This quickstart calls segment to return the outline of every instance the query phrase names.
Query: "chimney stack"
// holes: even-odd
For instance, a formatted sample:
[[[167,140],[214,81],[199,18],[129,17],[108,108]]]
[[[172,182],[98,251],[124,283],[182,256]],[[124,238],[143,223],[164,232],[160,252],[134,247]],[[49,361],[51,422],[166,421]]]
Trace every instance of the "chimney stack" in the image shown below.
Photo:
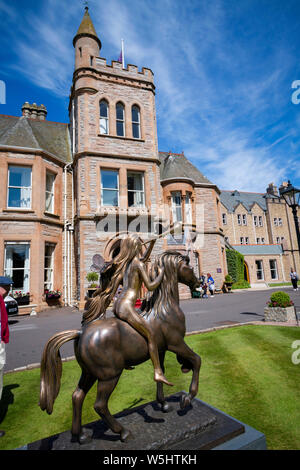
[[[271,183],[270,183],[266,191],[268,195],[269,194],[272,195],[276,196],[280,195],[278,193],[277,185],[276,187],[273,182]]]
[[[25,102],[22,107],[22,115],[27,118],[38,120],[42,120],[40,121],[46,120],[47,112],[46,108],[42,103],[39,107],[36,103],[30,104],[29,102]]]

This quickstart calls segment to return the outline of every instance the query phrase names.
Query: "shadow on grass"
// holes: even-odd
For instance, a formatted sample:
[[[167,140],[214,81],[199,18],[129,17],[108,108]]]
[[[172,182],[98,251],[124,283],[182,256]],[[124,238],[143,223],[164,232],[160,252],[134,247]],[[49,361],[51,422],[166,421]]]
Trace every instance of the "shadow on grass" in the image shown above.
[[[11,384],[3,387],[1,402],[0,407],[0,423],[2,423],[8,411],[9,405],[12,405],[14,402],[14,395],[12,392],[12,390],[19,387],[21,385],[17,384]]]

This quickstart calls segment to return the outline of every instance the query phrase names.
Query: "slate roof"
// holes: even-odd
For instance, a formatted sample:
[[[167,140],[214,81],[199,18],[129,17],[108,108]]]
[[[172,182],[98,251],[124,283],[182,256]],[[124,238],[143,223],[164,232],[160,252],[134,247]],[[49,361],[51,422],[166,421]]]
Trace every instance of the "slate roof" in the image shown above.
[[[229,212],[234,212],[235,208],[237,207],[239,203],[242,203],[245,208],[250,212],[254,204],[257,203],[262,209],[266,211],[267,207],[266,206],[266,194],[260,193],[245,192],[233,191],[222,190],[220,196],[220,200],[224,206],[228,209]]]
[[[67,124],[53,122],[45,120],[43,121],[34,119],[30,119],[23,116],[19,117],[0,115],[0,145],[19,147],[43,150],[54,155],[60,160],[66,163],[72,162],[69,132]]]
[[[282,254],[283,252],[282,245],[276,244],[278,245],[261,245],[257,244],[259,245],[232,245],[235,250],[244,255],[275,255]]]
[[[160,168],[160,179],[163,180],[174,178],[186,178],[190,179],[196,183],[213,185],[213,183],[204,176],[183,154],[175,154],[168,152],[159,152],[159,158],[161,163]]]

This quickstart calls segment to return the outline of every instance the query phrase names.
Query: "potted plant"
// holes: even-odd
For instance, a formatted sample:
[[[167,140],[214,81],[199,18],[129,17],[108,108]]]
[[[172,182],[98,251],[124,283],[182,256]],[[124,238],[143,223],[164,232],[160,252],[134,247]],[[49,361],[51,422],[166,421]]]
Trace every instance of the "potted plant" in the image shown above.
[[[94,271],[87,273],[86,279],[87,279],[89,283],[88,290],[88,296],[90,299],[97,288],[98,286],[97,282],[99,278],[99,274],[96,272],[92,272]]]
[[[30,301],[30,292],[26,292],[26,293],[22,291],[15,291],[13,294],[14,299],[17,301],[18,305],[29,305]]]
[[[286,292],[278,291],[271,295],[270,299],[267,303],[267,305],[264,309],[264,317],[265,321],[272,321],[285,322],[294,321],[296,317],[295,316],[295,310],[294,305],[289,296]]]
[[[45,292],[45,296],[47,301],[52,300],[58,300],[61,296],[61,291],[57,290],[50,290],[46,289]]]
[[[225,277],[225,281],[224,283],[226,287],[228,292],[231,292],[231,289],[233,284],[233,280],[230,274],[227,274]]]

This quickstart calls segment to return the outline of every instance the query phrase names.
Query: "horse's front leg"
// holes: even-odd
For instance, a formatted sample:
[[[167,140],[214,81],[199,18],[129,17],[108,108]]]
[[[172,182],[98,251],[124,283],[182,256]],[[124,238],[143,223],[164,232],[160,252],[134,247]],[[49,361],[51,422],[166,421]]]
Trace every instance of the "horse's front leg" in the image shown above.
[[[167,402],[166,402],[163,391],[163,383],[161,382],[157,382],[156,398],[158,403],[161,405],[161,410],[166,413],[172,411],[173,407]],[[165,351],[159,353],[159,357],[161,369],[162,369],[163,373],[165,372],[164,362],[165,356]]]
[[[184,341],[182,337],[178,337],[176,342],[173,339],[172,344],[169,344],[168,349],[173,352],[179,357],[183,359],[187,364],[189,363],[191,364],[193,373],[188,395],[183,395],[181,399],[181,403],[180,405],[182,409],[189,405],[198,392],[199,379],[199,375],[201,364],[201,358],[195,353],[190,349]]]

